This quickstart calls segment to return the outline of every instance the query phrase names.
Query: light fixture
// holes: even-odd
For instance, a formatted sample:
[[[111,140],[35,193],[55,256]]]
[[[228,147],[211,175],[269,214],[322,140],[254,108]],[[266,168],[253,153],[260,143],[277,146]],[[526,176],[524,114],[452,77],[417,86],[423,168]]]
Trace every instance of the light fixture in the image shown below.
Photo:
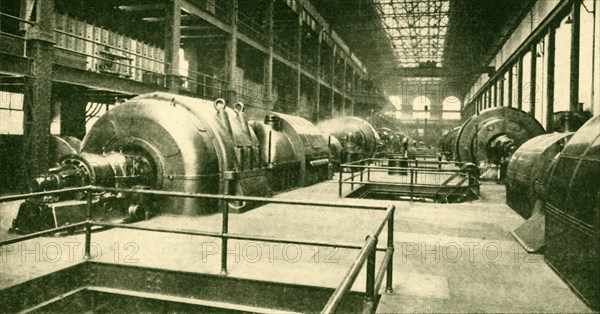
[[[565,23],[566,24],[572,24],[573,22],[573,21],[570,15],[569,15],[566,20]]]

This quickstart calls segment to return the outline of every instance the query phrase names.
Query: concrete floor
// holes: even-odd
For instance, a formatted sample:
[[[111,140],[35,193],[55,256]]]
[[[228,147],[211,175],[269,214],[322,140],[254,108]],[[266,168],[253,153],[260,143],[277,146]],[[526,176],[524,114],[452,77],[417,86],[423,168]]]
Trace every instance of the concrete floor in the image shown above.
[[[504,187],[491,183],[481,186],[482,200],[460,204],[443,204],[395,202],[397,208],[395,218],[394,295],[383,294],[377,311],[381,313],[423,312],[590,312],[548,266],[541,255],[527,254],[508,233],[522,223],[523,219],[504,204]],[[366,235],[371,232],[383,217],[383,212],[346,208],[321,208],[300,206],[266,205],[242,214],[231,214],[229,233],[291,239],[363,244]],[[358,250],[328,249],[306,246],[269,244],[249,241],[229,241],[229,276],[271,281],[329,287],[336,287],[354,260]],[[220,269],[220,240],[211,238],[116,229],[96,233],[92,236],[94,260],[203,273],[218,273]],[[0,289],[81,262],[84,235],[74,235],[59,238],[47,237],[4,248],[0,252]],[[387,205],[390,201],[337,198],[337,181],[331,181],[279,194],[276,198],[334,201],[346,204],[372,204]],[[164,215],[137,224],[148,226],[176,227],[193,230],[221,231],[221,214],[190,218]],[[0,208],[0,227],[5,228],[15,206]],[[352,290],[364,291],[364,274],[360,274]],[[385,246],[385,229],[378,245]],[[378,265],[383,255],[378,253]]]

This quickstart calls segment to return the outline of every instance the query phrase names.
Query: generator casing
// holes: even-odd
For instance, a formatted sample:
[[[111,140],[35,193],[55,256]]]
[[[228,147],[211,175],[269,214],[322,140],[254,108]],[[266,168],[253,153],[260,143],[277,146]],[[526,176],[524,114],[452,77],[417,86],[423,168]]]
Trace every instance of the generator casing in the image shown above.
[[[543,196],[537,195],[542,187],[547,170],[552,159],[561,151],[573,134],[574,133],[556,133],[541,135],[533,138],[526,142],[518,148],[512,156],[508,166],[506,180],[506,204],[526,219],[530,218],[533,212],[534,204],[536,200]]]
[[[561,152],[553,160],[544,184],[546,197],[545,240],[546,246],[545,257],[550,266],[591,306],[598,311],[600,306],[600,249],[600,116],[595,116],[580,128],[572,137]]]
[[[148,188],[159,190],[198,193],[263,196],[269,196],[270,192],[266,170],[260,162],[259,140],[249,126],[242,108],[234,109],[225,106],[224,101],[220,103],[211,101],[166,93],[156,92],[135,97],[107,112],[96,122],[84,139],[82,145],[82,152],[102,156],[115,152],[127,152],[144,155],[153,165],[155,178]],[[201,199],[161,197],[154,201],[156,207],[172,214],[194,215],[211,213],[219,210],[215,202]]]
[[[454,141],[454,155],[458,161],[465,162],[470,162],[478,165],[483,162],[494,164],[499,164],[504,154],[511,149],[496,146],[497,143],[503,143],[499,140],[511,141],[511,146],[517,148],[529,139],[539,135],[546,134],[543,126],[534,118],[525,112],[516,108],[506,107],[497,107],[482,111],[479,115],[473,116],[466,120],[459,130]]]
[[[375,154],[380,144],[380,138],[378,133],[369,122],[358,117],[344,116],[322,121],[317,124],[318,129],[322,132],[330,135],[336,137],[341,144],[343,148],[340,158],[342,163],[346,163],[373,157]]]

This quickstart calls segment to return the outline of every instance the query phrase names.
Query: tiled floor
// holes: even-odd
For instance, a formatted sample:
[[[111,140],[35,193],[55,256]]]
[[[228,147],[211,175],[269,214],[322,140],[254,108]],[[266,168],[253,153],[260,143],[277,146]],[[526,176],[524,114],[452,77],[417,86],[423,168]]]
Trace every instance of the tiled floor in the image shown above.
[[[383,313],[414,312],[585,312],[590,311],[550,269],[540,255],[528,255],[508,233],[524,221],[504,204],[504,187],[490,183],[482,186],[482,200],[469,203],[448,205],[441,204],[397,202],[395,220],[394,295],[383,295],[377,311]],[[355,209],[275,205],[267,205],[242,214],[231,214],[229,233],[289,239],[361,244],[382,218],[384,212]],[[336,287],[356,257],[356,250],[326,249],[307,246],[269,244],[261,242],[231,240],[229,244],[229,276],[319,286]],[[194,272],[216,273],[220,271],[220,239],[115,229],[94,234],[92,251],[95,260]],[[83,234],[65,237],[32,240],[0,251],[0,289],[81,261]],[[337,182],[331,181],[280,194],[275,197],[320,201],[386,205],[389,201],[350,199],[337,199]],[[191,218],[164,215],[137,224],[208,231],[221,231],[221,214]],[[364,274],[360,274],[353,290],[364,290]],[[1,208],[2,226],[12,211]],[[379,245],[384,247],[386,237],[384,229]]]

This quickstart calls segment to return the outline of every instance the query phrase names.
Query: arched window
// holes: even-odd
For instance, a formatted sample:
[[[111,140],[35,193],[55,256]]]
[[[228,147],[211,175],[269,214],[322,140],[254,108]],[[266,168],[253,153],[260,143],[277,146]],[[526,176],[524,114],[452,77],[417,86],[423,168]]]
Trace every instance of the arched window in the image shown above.
[[[454,96],[448,96],[450,97],[446,97],[442,103],[442,119],[449,120],[457,120],[461,118],[461,103],[460,99]]]
[[[429,111],[429,109],[431,102],[428,97],[422,95],[417,97],[413,100],[413,111]]]
[[[442,104],[443,107],[443,111],[460,111],[461,109],[461,102],[457,97],[453,96],[450,96],[445,98]]]
[[[413,119],[429,119],[430,117],[430,108],[431,102],[428,97],[422,95],[417,97],[413,100],[413,116],[412,114]]]

